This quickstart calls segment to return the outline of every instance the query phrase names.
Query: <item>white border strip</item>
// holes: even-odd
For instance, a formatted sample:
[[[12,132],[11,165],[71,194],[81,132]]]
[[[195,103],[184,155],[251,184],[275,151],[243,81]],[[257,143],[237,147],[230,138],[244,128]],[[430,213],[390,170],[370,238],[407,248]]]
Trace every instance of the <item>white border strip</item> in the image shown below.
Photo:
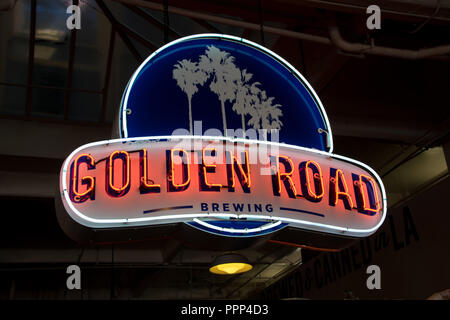
[[[325,121],[327,134],[327,139],[329,146],[328,152],[333,152],[334,147],[331,128],[328,117],[323,106],[321,101],[315,91],[309,83],[298,70],[283,58],[270,50],[258,44],[243,38],[222,34],[207,33],[188,36],[175,40],[161,47],[155,51],[148,57],[144,61],[135,72],[128,83],[121,102],[121,115],[119,114],[119,133],[122,138],[128,138],[126,110],[127,110],[130,91],[137,77],[141,71],[150,60],[160,52],[171,46],[187,40],[196,39],[202,39],[213,38],[226,39],[241,42],[245,44],[256,48],[268,55],[271,56],[279,61],[287,67],[287,69],[296,75],[310,91],[314,97],[319,107],[319,109]]]
[[[386,218],[387,202],[385,189],[381,179],[375,171],[367,165],[363,163],[344,156],[336,155],[328,152],[291,145],[267,141],[250,140],[246,139],[214,136],[157,136],[155,137],[145,137],[105,140],[91,143],[81,146],[72,152],[68,158],[64,162],[60,176],[60,185],[62,193],[64,206],[71,216],[84,225],[91,227],[112,227],[115,225],[142,225],[146,222],[162,220],[179,220],[183,221],[189,218],[212,217],[231,217],[276,220],[289,223],[293,223],[297,226],[320,231],[342,234],[354,235],[360,237],[368,235],[376,231],[382,224]],[[302,220],[275,216],[253,215],[239,215],[222,213],[212,214],[206,213],[170,215],[157,217],[148,217],[128,219],[94,219],[82,214],[73,205],[68,193],[67,180],[68,165],[75,154],[86,148],[113,143],[119,143],[150,140],[184,140],[182,139],[216,140],[221,141],[238,142],[252,144],[256,143],[259,144],[274,145],[291,149],[314,153],[341,160],[354,164],[363,168],[372,174],[379,184],[382,194],[383,208],[382,217],[378,224],[374,227],[369,229],[356,229],[340,227]],[[71,213],[76,214],[75,218]]]
[[[278,221],[274,223],[270,223],[266,224],[261,227],[249,229],[238,229],[226,228],[218,227],[209,223],[203,221],[196,218],[194,218],[193,221],[207,228],[224,232],[233,233],[240,233],[244,234],[251,233],[259,232],[274,228],[278,226],[283,222],[279,221]]]

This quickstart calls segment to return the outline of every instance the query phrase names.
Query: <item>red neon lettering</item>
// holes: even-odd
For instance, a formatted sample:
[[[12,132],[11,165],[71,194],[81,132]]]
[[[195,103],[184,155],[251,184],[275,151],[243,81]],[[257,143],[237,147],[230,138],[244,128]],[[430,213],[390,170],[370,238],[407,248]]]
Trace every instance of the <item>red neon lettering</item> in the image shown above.
[[[349,194],[344,174],[341,169],[337,169],[335,175],[335,177],[331,177],[331,182],[333,186],[330,191],[330,204],[334,206],[336,206],[337,203],[340,198],[343,201],[344,205],[347,210],[351,210],[353,207],[353,202],[350,194]],[[342,184],[344,191],[341,191],[340,184],[341,183]]]
[[[180,191],[185,190],[189,186],[190,182],[190,173],[189,162],[190,164],[188,153],[183,149],[180,148],[170,149],[170,168],[168,173],[169,189],[175,189],[170,191]],[[175,152],[178,152],[178,158],[181,151],[182,155],[181,158],[187,160],[185,161],[182,160],[183,170],[183,180],[180,184],[175,182],[175,177],[174,156]]]
[[[297,189],[296,191],[295,185],[291,177],[294,171],[294,166],[292,160],[286,156],[278,155],[275,156],[276,162],[276,167],[274,168],[276,171],[276,175],[272,174],[273,189],[274,195],[280,196],[281,192],[281,182],[283,181],[290,198],[296,198],[297,194]],[[282,173],[280,171],[280,159],[283,159],[284,166],[288,165],[291,171]]]
[[[108,176],[108,186],[113,190],[119,193],[120,193],[127,189],[130,183],[130,158],[128,152],[124,151],[115,151],[110,155],[108,165],[109,165]],[[113,175],[114,171],[114,162],[116,155],[120,155],[121,154],[125,155],[125,161],[121,159],[124,163],[122,174],[122,175],[126,177],[124,182],[122,178],[122,186],[118,188],[114,186],[114,179]]]
[[[320,165],[316,162],[312,160],[308,160],[305,165],[306,185],[309,196],[317,200],[321,199],[324,195],[323,178],[321,169]],[[316,194],[316,189],[311,186],[311,182],[313,182],[314,184],[314,179],[316,179],[320,181],[320,194]],[[313,172],[313,177],[312,181],[311,181],[309,171],[309,166],[310,164],[314,165],[317,169],[319,172],[318,174],[314,174],[313,170],[311,169],[312,174]]]
[[[227,166],[228,184],[231,191],[234,191],[235,185],[235,173],[238,175],[238,178],[245,192],[250,192],[251,182],[250,169],[248,151],[246,150],[244,151],[245,163],[245,171],[242,164],[238,162],[237,156],[233,155],[233,151],[226,151],[228,156],[227,159]],[[239,174],[235,171],[237,167]]]
[[[368,211],[374,212],[378,212],[380,209],[380,204],[377,190],[375,182],[370,176],[365,175],[361,174],[359,177],[359,181],[361,192],[362,199],[363,203],[363,210]],[[363,176],[372,186],[373,191],[374,189],[375,202],[376,208],[372,209],[369,203],[369,207],[366,207],[366,204],[364,195],[365,193],[368,195],[367,185],[366,188],[363,186],[367,184],[367,182],[363,182],[362,180]],[[364,188],[367,192],[363,192]]]
[[[222,184],[209,183],[207,180],[207,175],[206,177],[207,171],[207,169],[210,168],[215,169],[217,165],[213,164],[206,164],[205,161],[205,151],[207,150],[211,151],[215,153],[217,149],[213,148],[206,148],[202,150],[202,168],[203,172],[202,173],[203,181],[207,187],[211,190],[213,190],[219,188],[219,191],[222,186]],[[215,171],[211,171],[211,173],[213,172]]]
[[[140,159],[140,189],[141,193],[160,192],[160,185],[158,184],[150,184],[147,182],[151,179],[148,178],[148,168],[147,153],[147,149],[143,148],[140,153],[141,158]]]
[[[75,196],[79,198],[81,198],[93,191],[95,182],[94,178],[91,176],[85,176],[81,178],[81,182],[85,182],[88,181],[88,185],[87,189],[83,192],[78,192],[78,174],[79,168],[78,170],[79,165],[78,162],[81,157],[87,157],[90,161],[91,162],[87,165],[94,166],[94,161],[93,157],[89,154],[81,154],[76,158],[74,162],[74,166],[72,178],[72,191]]]

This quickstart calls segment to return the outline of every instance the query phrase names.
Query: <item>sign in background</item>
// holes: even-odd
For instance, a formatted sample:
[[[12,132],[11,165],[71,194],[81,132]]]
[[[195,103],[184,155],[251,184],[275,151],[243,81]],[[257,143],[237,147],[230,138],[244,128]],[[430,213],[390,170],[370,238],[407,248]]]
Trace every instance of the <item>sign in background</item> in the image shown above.
[[[426,299],[436,292],[440,292],[450,287],[450,243],[448,233],[450,222],[450,216],[441,211],[446,208],[450,179],[448,178],[395,209],[389,209],[385,223],[375,234],[365,239],[355,241],[353,245],[340,252],[322,254],[302,265],[295,271],[287,275],[263,291],[263,298],[274,299],[300,297],[312,299],[340,299],[352,297],[362,299]],[[365,282],[369,276],[365,271],[369,265],[379,265],[381,273],[381,289],[368,290]]]

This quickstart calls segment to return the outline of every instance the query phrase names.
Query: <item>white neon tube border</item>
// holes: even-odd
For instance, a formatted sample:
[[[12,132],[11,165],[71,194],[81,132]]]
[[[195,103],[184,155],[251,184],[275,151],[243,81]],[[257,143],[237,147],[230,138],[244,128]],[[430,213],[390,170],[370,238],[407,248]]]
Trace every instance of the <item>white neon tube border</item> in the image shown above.
[[[250,233],[259,232],[274,228],[282,223],[281,221],[278,221],[274,223],[270,223],[257,228],[247,229],[239,229],[225,228],[219,227],[203,221],[196,218],[194,218],[193,221],[201,225],[211,229],[230,233],[244,233],[242,234]]]
[[[293,72],[307,87],[314,97],[318,105],[327,127],[326,129],[327,133],[327,140],[329,144],[329,148],[328,152],[332,153],[334,148],[331,127],[325,110],[320,99],[310,84],[297,69],[280,56],[268,49],[258,44],[243,38],[222,34],[207,33],[188,36],[175,40],[161,47],[155,51],[148,57],[143,62],[134,73],[127,85],[126,89],[123,95],[121,104],[122,114],[119,113],[119,128],[122,128],[124,134],[122,137],[122,130],[119,130],[121,138],[128,138],[126,114],[128,103],[129,93],[137,77],[144,66],[156,55],[163,50],[171,46],[184,41],[192,39],[211,38],[227,39],[241,42],[254,47],[266,54],[273,57],[278,60],[287,67],[289,71]]]
[[[64,198],[63,205],[70,208],[71,212],[75,213],[80,219],[95,224],[130,224],[150,221],[179,219],[208,217],[230,217],[262,219],[281,221],[295,223],[301,225],[327,229],[342,233],[367,234],[374,232],[379,228],[386,218],[387,202],[385,189],[381,179],[375,171],[367,165],[363,163],[353,159],[323,151],[269,141],[261,141],[227,137],[213,136],[155,136],[151,137],[142,137],[119,139],[106,140],[97,142],[89,143],[80,147],[73,151],[65,161],[63,165],[60,183],[62,187]],[[339,159],[354,164],[363,168],[370,172],[377,180],[382,193],[383,208],[382,217],[378,224],[374,227],[369,229],[356,229],[333,226],[314,222],[275,216],[249,215],[245,214],[241,215],[221,213],[214,214],[208,213],[168,215],[167,216],[124,219],[95,219],[84,215],[73,206],[68,193],[67,180],[68,165],[75,154],[86,148],[107,144],[151,140],[182,140],[187,139],[192,140],[196,139],[205,140],[212,140],[247,143],[252,143],[281,146],[287,148],[319,154],[329,157]]]

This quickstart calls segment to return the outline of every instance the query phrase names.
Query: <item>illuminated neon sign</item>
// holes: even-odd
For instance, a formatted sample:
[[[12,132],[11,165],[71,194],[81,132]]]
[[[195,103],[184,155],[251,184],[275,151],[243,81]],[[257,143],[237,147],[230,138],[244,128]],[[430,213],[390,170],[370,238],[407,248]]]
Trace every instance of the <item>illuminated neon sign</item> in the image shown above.
[[[378,228],[384,218],[383,188],[378,177],[371,169],[364,165],[346,158],[327,153],[291,146],[276,146],[277,157],[271,154],[271,145],[265,149],[266,156],[259,152],[262,142],[248,142],[239,145],[230,139],[213,137],[166,137],[163,141],[159,138],[122,139],[94,143],[78,148],[66,161],[62,173],[62,184],[66,209],[80,223],[92,227],[103,225],[110,227],[152,224],[162,224],[172,221],[190,221],[194,218],[217,217],[263,219],[272,223],[280,221],[298,227],[339,234],[358,236],[369,234]],[[202,143],[195,148],[189,144],[199,139]],[[258,154],[258,159],[251,159],[251,154]],[[73,197],[74,191],[78,193],[78,198]]]
[[[224,35],[204,34],[179,39],[157,50],[140,66],[131,79],[123,96],[119,118],[118,139],[90,143],[75,150],[64,162],[60,176],[61,201],[65,210],[73,221],[89,229],[118,230],[136,227],[152,227],[183,223],[209,233],[234,237],[254,237],[287,228],[354,237],[365,237],[376,231],[386,218],[386,194],[381,180],[374,170],[363,163],[332,153],[333,145],[331,130],[324,108],[314,91],[300,73],[275,53],[244,39]],[[221,136],[198,133],[196,125],[199,120],[205,126],[220,126]],[[218,56],[221,60],[221,73],[211,66]],[[272,140],[275,135],[283,142]]]

